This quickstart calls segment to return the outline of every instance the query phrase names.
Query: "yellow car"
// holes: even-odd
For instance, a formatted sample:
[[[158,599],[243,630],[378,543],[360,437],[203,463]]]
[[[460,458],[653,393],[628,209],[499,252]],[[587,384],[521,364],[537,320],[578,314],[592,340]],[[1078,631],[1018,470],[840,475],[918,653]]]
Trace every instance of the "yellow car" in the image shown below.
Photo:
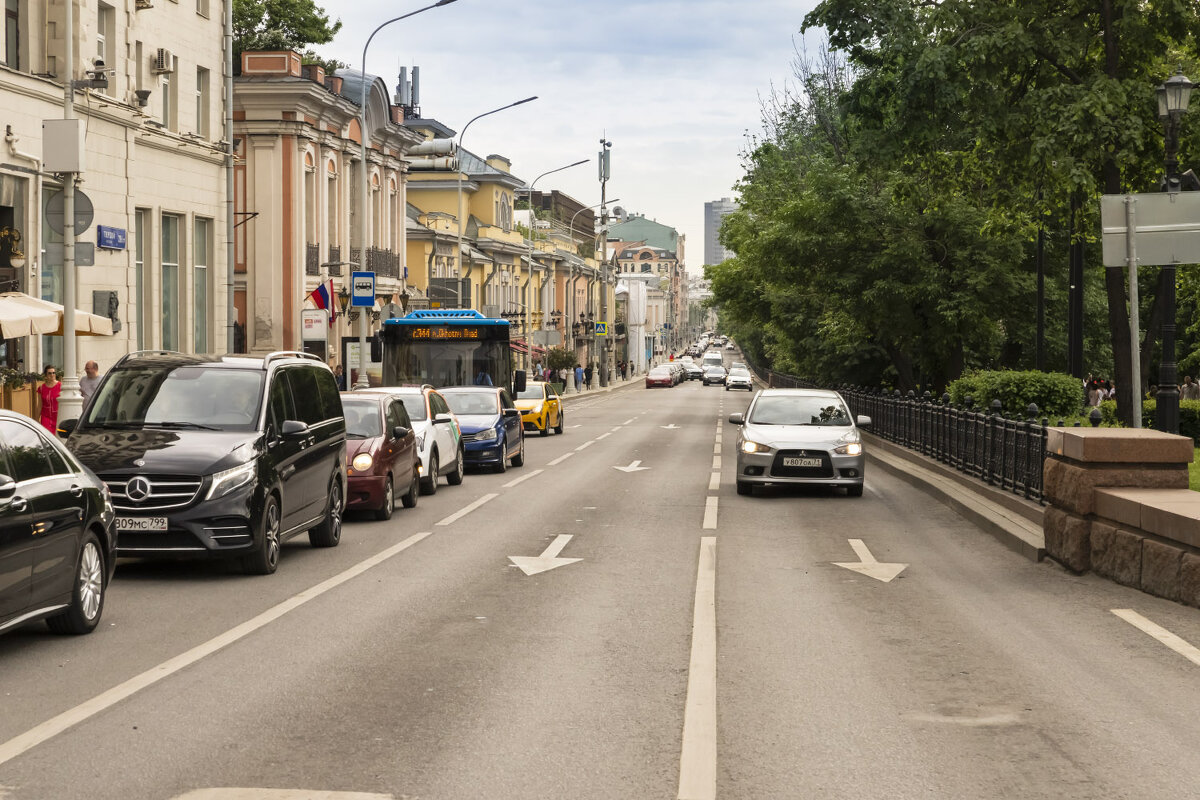
[[[524,391],[517,394],[513,404],[521,410],[523,427],[527,430],[538,430],[542,436],[548,435],[552,427],[556,434],[563,434],[563,410],[561,400],[552,384],[538,381],[528,381]]]

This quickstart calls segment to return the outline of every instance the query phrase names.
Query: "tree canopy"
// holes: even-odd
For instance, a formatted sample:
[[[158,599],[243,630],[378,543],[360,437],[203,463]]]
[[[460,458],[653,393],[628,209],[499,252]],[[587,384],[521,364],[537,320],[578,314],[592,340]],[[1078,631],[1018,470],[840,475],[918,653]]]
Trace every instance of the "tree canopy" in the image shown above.
[[[330,22],[329,16],[311,0],[233,0],[233,31],[235,64],[240,63],[240,53],[247,50],[292,50],[303,53],[310,62],[326,63],[309,49],[309,45],[330,43],[341,28],[341,20]],[[340,62],[332,62],[341,67]]]

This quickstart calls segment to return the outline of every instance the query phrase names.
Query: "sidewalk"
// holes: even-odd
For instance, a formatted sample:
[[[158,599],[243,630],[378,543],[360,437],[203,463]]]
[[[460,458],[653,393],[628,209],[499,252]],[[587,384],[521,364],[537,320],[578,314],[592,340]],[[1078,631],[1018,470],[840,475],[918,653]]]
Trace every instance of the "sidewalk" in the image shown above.
[[[607,387],[599,387],[599,379],[594,379],[592,388],[585,387],[577,393],[573,386],[563,392],[560,396],[564,402],[583,397],[603,394],[631,386],[644,386],[644,374],[639,374],[626,379],[610,379]]]

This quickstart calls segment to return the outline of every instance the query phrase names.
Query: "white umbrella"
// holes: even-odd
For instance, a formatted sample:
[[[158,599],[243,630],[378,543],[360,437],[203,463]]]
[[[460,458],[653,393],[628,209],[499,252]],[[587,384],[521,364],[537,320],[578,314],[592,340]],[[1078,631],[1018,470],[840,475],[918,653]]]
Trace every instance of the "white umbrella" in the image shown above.
[[[39,334],[62,335],[64,306],[19,292],[0,292],[0,334],[6,339]],[[75,309],[75,330],[77,335],[113,335],[112,322],[109,318]]]

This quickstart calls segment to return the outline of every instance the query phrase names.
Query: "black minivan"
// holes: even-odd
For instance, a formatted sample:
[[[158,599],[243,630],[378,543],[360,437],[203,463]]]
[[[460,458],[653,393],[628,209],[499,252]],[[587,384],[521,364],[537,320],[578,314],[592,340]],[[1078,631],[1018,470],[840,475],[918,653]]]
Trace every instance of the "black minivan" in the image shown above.
[[[331,547],[339,544],[345,495],[345,424],[337,383],[329,367],[312,354],[285,350],[260,357],[244,355],[192,355],[163,351],[139,351],[121,358],[105,376],[80,420],[59,425],[70,432],[67,444],[76,457],[107,483],[116,509],[117,555],[153,558],[237,557],[248,573],[271,574],[277,569],[282,541],[307,530],[312,546]]]

